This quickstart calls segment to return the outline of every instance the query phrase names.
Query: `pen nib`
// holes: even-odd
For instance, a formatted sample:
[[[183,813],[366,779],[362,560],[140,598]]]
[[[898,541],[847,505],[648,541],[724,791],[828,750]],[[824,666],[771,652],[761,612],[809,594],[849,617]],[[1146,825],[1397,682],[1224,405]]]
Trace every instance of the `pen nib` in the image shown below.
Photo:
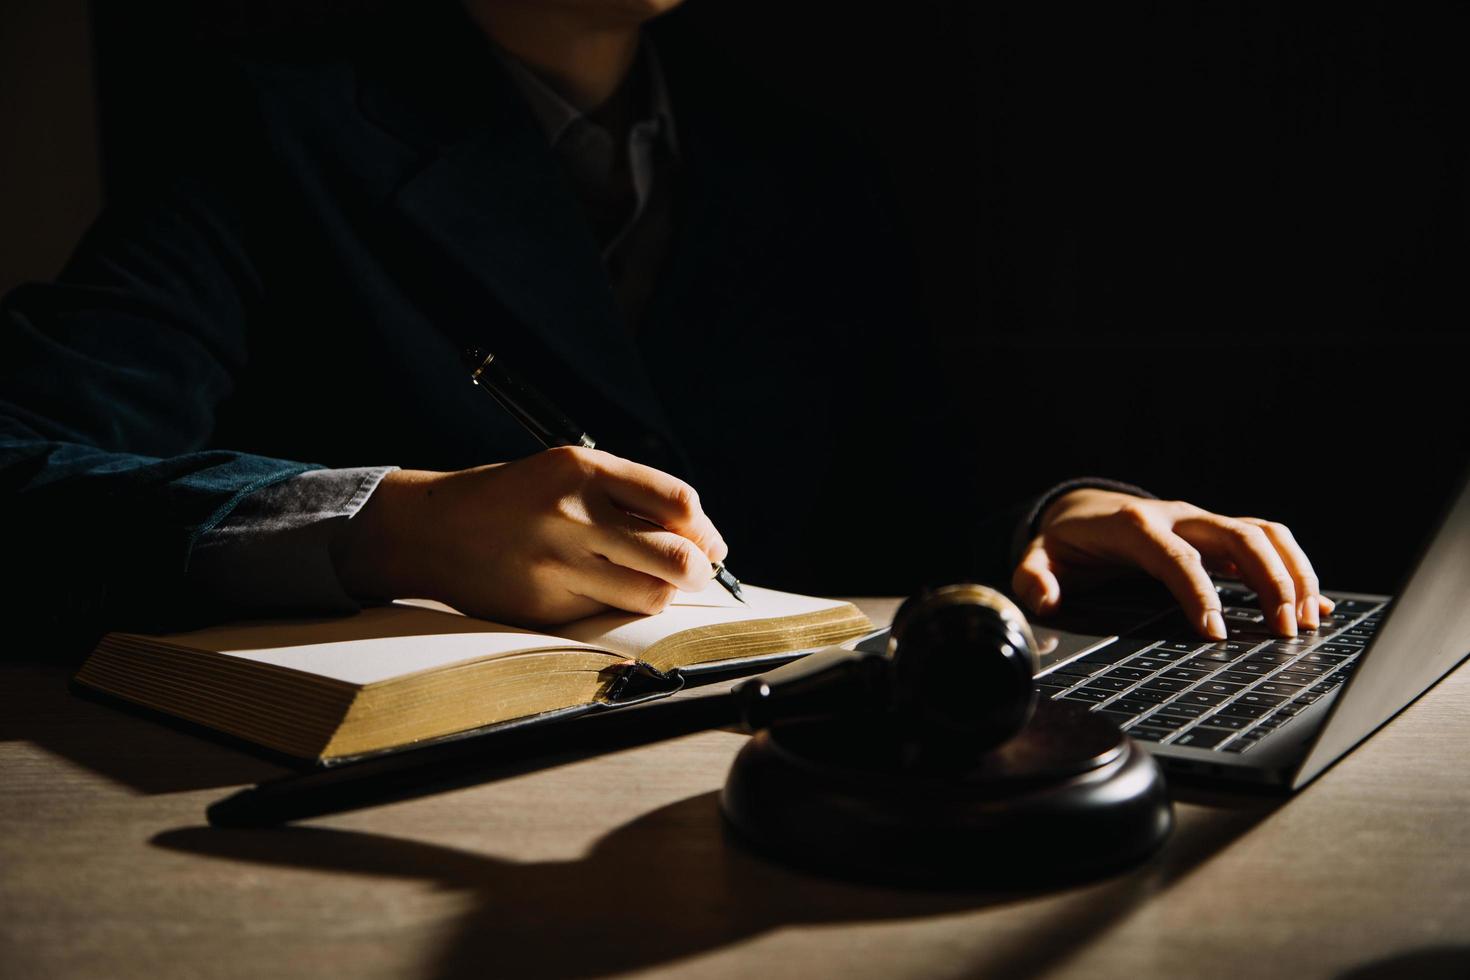
[[[740,582],[722,563],[714,563],[715,579],[735,598],[744,605],[745,601]]]

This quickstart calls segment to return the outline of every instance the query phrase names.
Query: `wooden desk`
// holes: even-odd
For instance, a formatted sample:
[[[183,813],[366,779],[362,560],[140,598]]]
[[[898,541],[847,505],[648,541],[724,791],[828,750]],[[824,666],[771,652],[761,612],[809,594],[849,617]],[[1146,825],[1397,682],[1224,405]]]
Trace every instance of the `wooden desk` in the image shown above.
[[[901,891],[831,882],[770,865],[725,838],[716,795],[742,736],[716,731],[419,800],[272,831],[216,831],[203,826],[203,807],[236,787],[280,771],[241,753],[68,695],[61,670],[11,664],[0,668],[0,974],[7,978],[609,976],[635,973],[722,977],[1058,977],[1265,978],[1468,976],[1470,964],[1470,670],[1454,675],[1289,804],[1181,802],[1177,832],[1160,855],[1135,872],[1083,887],[1035,895]]]

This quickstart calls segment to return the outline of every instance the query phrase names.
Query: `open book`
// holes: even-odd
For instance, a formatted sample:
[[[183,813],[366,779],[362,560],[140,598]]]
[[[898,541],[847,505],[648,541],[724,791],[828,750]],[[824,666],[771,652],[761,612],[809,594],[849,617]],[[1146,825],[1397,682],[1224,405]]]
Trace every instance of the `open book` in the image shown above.
[[[326,764],[515,720],[617,703],[632,679],[658,679],[698,665],[730,664],[843,642],[871,630],[871,624],[852,604],[744,586],[745,606],[714,584],[699,594],[680,593],[666,611],[654,616],[607,613],[566,625],[549,635],[465,617],[438,603],[411,601],[370,608],[348,617],[244,622],[167,635],[108,633],[83,665],[75,680],[86,687],[212,728],[286,754]],[[657,683],[639,689],[658,692]]]

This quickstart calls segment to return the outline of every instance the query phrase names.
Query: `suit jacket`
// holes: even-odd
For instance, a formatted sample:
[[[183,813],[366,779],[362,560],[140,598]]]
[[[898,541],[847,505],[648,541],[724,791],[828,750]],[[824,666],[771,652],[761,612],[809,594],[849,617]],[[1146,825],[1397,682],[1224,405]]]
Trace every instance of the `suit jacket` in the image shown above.
[[[239,62],[157,187],[105,212],[57,283],[24,286],[8,299],[0,332],[0,498],[14,566],[25,570],[27,614],[99,626],[176,625],[191,607],[184,576],[191,543],[251,491],[318,465],[387,464],[445,470],[522,457],[539,447],[469,383],[458,351],[474,342],[502,354],[612,451],[689,478],[731,546],[732,565],[755,583],[821,592],[892,591],[955,575],[1003,567],[1012,514],[987,526],[973,511],[951,524],[969,485],[949,461],[979,453],[949,449],[941,412],[924,399],[932,381],[899,228],[861,154],[808,118],[794,118],[679,37],[677,22],[659,26],[659,51],[671,86],[682,159],[676,236],[646,318],[633,329],[621,321],[595,241],[528,110],[472,24],[454,7],[364,26],[350,36]]]

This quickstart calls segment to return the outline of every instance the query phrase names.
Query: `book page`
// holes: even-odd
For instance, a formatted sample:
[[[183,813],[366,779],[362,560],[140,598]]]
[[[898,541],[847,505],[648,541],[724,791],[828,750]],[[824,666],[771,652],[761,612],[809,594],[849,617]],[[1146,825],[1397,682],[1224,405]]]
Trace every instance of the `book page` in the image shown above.
[[[209,651],[248,661],[281,667],[360,686],[462,663],[534,652],[562,650],[597,650],[586,642],[538,633],[430,609],[397,603],[367,608],[352,616],[311,619],[267,620],[225,625],[163,636],[139,637],[145,643],[182,649]],[[625,657],[609,653],[610,666]],[[126,641],[127,635],[113,634]]]
[[[681,632],[707,626],[792,617],[849,605],[841,600],[819,598],[742,585],[746,603],[742,604],[717,583],[712,582],[701,593],[677,593],[671,605],[657,615],[647,616],[619,613],[600,614],[557,628],[561,635],[637,658],[656,643]]]

